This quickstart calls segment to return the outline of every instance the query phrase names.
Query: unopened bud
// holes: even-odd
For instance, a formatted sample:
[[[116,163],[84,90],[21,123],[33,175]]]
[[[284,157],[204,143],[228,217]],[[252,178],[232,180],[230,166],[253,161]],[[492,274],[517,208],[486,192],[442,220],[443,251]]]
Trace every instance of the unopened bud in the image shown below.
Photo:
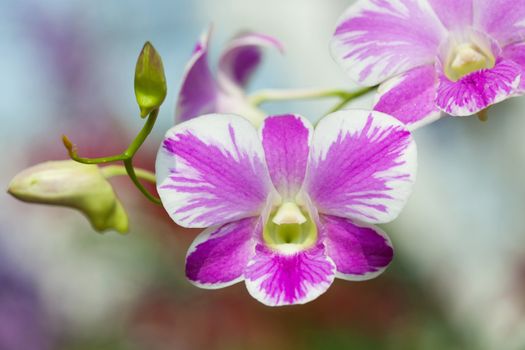
[[[166,96],[167,92],[167,86],[162,61],[160,56],[150,42],[146,42],[138,58],[136,66],[134,83],[136,99],[141,111],[141,118],[145,117],[154,110],[160,107]]]
[[[78,210],[86,216],[95,230],[101,232],[110,228],[122,233],[128,231],[128,217],[122,205],[118,199],[112,187],[96,165],[81,164],[71,160],[51,161],[39,164],[24,170],[13,178],[9,185],[8,192],[15,197],[25,202],[47,204],[73,208]]]

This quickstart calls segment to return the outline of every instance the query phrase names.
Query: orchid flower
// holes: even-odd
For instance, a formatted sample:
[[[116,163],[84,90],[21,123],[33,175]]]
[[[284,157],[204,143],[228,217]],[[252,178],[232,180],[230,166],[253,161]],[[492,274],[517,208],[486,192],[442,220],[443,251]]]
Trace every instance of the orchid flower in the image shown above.
[[[349,7],[340,19],[332,41],[333,56],[356,82],[371,86],[381,83],[374,109],[393,115],[412,129],[436,120],[442,111],[454,116],[464,116],[477,113],[494,104],[525,91],[525,79],[521,77],[525,67],[525,0],[361,0]]]
[[[373,224],[391,221],[398,215],[410,194],[416,171],[416,147],[411,135],[404,125],[393,117],[377,112],[356,110],[335,112],[322,119],[314,130],[309,121],[298,115],[269,116],[258,130],[244,118],[234,115],[212,114],[199,117],[177,125],[168,131],[158,153],[156,164],[157,188],[165,209],[177,224],[191,228],[206,228],[191,245],[186,260],[186,275],[193,284],[203,288],[221,288],[244,280],[250,294],[262,303],[273,306],[307,303],[326,291],[336,277],[349,280],[363,280],[375,277],[383,272],[393,257],[393,249],[387,236]]]
[[[274,47],[282,52],[283,48],[280,42],[269,36],[258,33],[245,33],[232,39],[226,47],[219,60],[217,76],[212,75],[208,62],[208,44],[211,30],[207,30],[202,36],[195,49],[186,69],[180,91],[175,113],[175,122],[182,122],[203,114],[214,113],[232,113],[242,115],[256,125],[260,124],[265,116],[263,112],[250,104],[245,94],[245,88],[252,75],[262,60],[262,47]]]

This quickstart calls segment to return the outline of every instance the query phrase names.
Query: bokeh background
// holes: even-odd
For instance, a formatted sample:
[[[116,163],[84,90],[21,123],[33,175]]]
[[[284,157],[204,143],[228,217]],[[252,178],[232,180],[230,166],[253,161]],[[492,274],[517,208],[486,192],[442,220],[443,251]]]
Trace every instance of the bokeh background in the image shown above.
[[[131,231],[126,237],[113,232],[97,235],[82,216],[72,210],[21,203],[2,192],[0,198],[0,350],[117,350],[270,349],[502,350],[525,349],[525,98],[515,98],[490,109],[488,122],[479,122],[476,117],[443,119],[415,133],[419,151],[419,173],[415,190],[403,214],[394,222],[384,226],[396,247],[396,257],[388,271],[375,280],[364,282],[336,281],[326,294],[304,306],[268,308],[252,299],[241,284],[217,292],[197,289],[184,280],[184,253],[198,231],[181,229],[171,222],[163,210],[146,201],[126,178],[111,180],[131,217]],[[0,181],[4,189],[17,172],[40,161],[67,158],[59,138],[66,132],[88,157],[119,152],[142,126],[133,95],[134,62],[145,40],[151,40],[163,58],[170,90],[154,132],[137,158],[137,164],[153,170],[154,157],[164,131],[172,124],[174,105],[184,67],[201,32],[213,22],[212,61],[216,59],[228,38],[243,30],[254,30],[277,36],[285,45],[286,53],[268,52],[251,88],[342,87],[354,87],[330,57],[328,43],[338,17],[351,0],[195,0],[143,1],[0,0],[0,146],[2,150]],[[298,112],[315,121],[338,101],[276,103],[265,106],[268,112]],[[370,96],[356,101],[354,107],[371,107]]]

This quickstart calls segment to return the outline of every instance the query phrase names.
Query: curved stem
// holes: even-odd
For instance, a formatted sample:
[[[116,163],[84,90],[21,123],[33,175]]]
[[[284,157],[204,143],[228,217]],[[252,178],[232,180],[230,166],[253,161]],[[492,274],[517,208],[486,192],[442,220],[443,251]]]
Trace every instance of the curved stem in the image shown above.
[[[161,204],[161,200],[150,193],[142,184],[138,179],[133,166],[132,162],[132,158],[131,158],[124,160],[124,165],[128,175],[131,179],[135,185],[144,195],[147,198],[152,202],[156,204]]]
[[[127,176],[128,173],[125,167],[120,165],[111,165],[100,168],[100,170],[105,178],[110,178],[116,176]],[[155,173],[151,172],[151,171],[135,167],[134,169],[136,174],[137,178],[150,182],[154,184],[156,183],[156,178]]]
[[[352,100],[367,93],[368,92],[376,88],[377,86],[367,87],[354,91],[349,91],[338,89],[296,89],[298,90],[275,89],[261,90],[248,97],[250,104],[257,106],[267,102],[276,101],[296,100],[330,98],[338,98],[342,99],[331,111],[339,110]]]
[[[87,164],[102,164],[117,161],[123,161],[132,158],[144,142],[147,137],[150,133],[156,121],[159,111],[157,108],[156,110],[152,111],[143,127],[125,151],[118,155],[95,158],[91,158],[79,157],[78,155],[76,147],[64,134],[62,138],[64,145],[67,149],[70,157],[77,162]]]
[[[266,102],[290,100],[313,99],[336,97],[343,98],[347,96],[349,92],[339,89],[295,89],[297,90],[289,89],[268,89],[266,90],[261,90],[248,97],[249,102],[254,106],[258,106]]]
[[[150,113],[146,122],[140,131],[125,151],[120,154],[112,156],[95,158],[78,157],[76,146],[64,135],[63,140],[64,145],[68,151],[70,157],[77,162],[87,164],[102,164],[117,161],[124,161],[124,169],[135,185],[149,200],[157,204],[161,204],[161,201],[150,193],[147,190],[138,179],[139,177],[151,182],[155,183],[155,175],[142,169],[133,169],[132,161],[134,156],[151,132],[158,116],[159,110],[158,108]],[[121,166],[110,166],[101,169],[105,177],[109,177],[118,175],[122,175]]]
[[[373,86],[371,87],[366,87],[351,93],[350,93],[341,101],[331,109],[329,110],[328,114],[335,112],[343,108],[354,99],[366,94],[367,93],[377,88],[377,86]]]
[[[62,139],[64,144],[68,151],[68,153],[71,159],[77,162],[85,164],[102,164],[117,161],[121,161],[125,159],[124,153],[122,154],[111,156],[95,158],[87,158],[78,156],[77,149],[65,135],[63,135]]]
[[[128,158],[132,158],[138,150],[142,145],[152,130],[152,129],[155,124],[159,111],[159,109],[154,109],[150,114],[146,122],[141,130],[127,149],[122,153]]]

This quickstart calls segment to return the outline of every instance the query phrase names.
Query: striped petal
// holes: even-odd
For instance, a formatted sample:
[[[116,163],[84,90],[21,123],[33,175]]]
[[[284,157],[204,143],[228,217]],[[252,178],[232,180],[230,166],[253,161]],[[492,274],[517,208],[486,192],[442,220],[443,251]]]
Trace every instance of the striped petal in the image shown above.
[[[158,153],[156,166],[157,178],[157,188],[165,208],[175,222],[184,227],[208,227],[260,214],[272,187],[265,162],[263,150],[255,128],[243,118],[231,115],[212,114],[193,119],[175,126],[168,131]]]
[[[324,246],[320,244],[304,251],[288,255],[281,255],[259,243],[256,247],[255,257],[251,260],[245,273],[245,280],[248,291],[256,299],[269,306],[277,306],[297,304],[303,304],[313,300],[325,292],[331,284],[335,276],[335,266],[332,260],[326,256]]]
[[[515,44],[509,45],[503,49],[502,56],[510,60],[519,65],[522,71],[521,75],[522,77],[519,88],[520,92],[525,92],[525,42],[521,42]]]
[[[275,187],[283,198],[292,200],[301,188],[304,179],[308,158],[310,141],[313,129],[309,121],[302,117],[297,115],[270,116],[265,120],[261,130],[261,137],[267,164],[271,178]]]
[[[253,256],[254,250],[254,243],[253,239],[259,218],[247,218],[218,227],[213,227],[206,230],[197,237],[190,247],[186,259],[186,276],[192,283],[202,288],[213,289],[222,288],[244,280],[243,274],[249,260]]]
[[[350,6],[340,19],[331,43],[332,54],[335,59],[354,80],[365,85],[375,85],[387,79],[416,67],[434,62],[439,44],[445,37],[446,31],[426,0],[361,0]]]
[[[525,0],[474,0],[474,5],[476,22],[476,26],[494,39],[498,41],[501,46],[521,41],[525,38]]]
[[[379,111],[394,116],[412,130],[437,120],[440,116],[440,111],[435,104],[435,99],[437,87],[437,75],[433,65],[428,65],[413,69],[403,74],[393,78],[379,86],[377,100],[373,110]]]
[[[308,171],[305,181],[305,188],[313,203],[321,214],[333,215],[373,223],[379,223],[391,221],[398,215],[408,198],[415,180],[416,166],[416,145],[410,133],[403,124],[396,119],[383,113],[360,110],[347,110],[334,113],[322,119],[315,130],[310,155]]]
[[[474,20],[474,7],[473,0],[428,0],[431,6],[443,25],[450,30],[458,30],[460,31],[471,26]]]
[[[448,79],[445,75],[440,75],[436,101],[437,106],[447,113],[456,116],[465,116],[474,114],[486,108],[491,105],[502,101],[514,95],[520,83],[522,69],[519,65],[510,60],[504,59],[498,59],[495,66],[491,69],[485,69],[474,72],[463,77],[455,82]]]
[[[371,279],[377,276],[383,272],[392,260],[393,256],[393,249],[390,241],[386,234],[376,227],[360,224],[359,226],[350,220],[333,216],[321,215],[320,219],[322,231],[326,236],[325,242],[328,256],[334,261],[337,269],[336,277],[354,281]]]

